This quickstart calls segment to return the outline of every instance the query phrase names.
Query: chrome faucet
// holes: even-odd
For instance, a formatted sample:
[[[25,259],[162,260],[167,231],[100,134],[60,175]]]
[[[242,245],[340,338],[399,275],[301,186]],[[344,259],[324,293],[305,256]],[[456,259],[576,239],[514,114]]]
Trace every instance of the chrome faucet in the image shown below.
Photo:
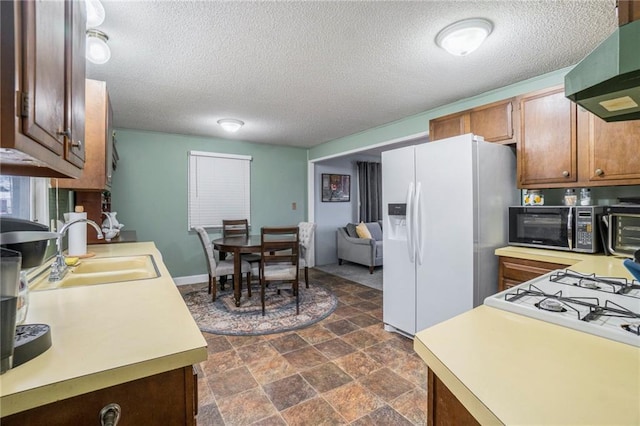
[[[69,227],[75,224],[85,222],[90,225],[96,230],[98,239],[103,239],[103,234],[99,226],[94,221],[84,218],[80,218],[66,223],[62,226],[57,234],[57,255],[51,266],[50,274],[48,280],[51,282],[59,281],[66,275],[68,268],[65,262],[62,252],[62,240]]]

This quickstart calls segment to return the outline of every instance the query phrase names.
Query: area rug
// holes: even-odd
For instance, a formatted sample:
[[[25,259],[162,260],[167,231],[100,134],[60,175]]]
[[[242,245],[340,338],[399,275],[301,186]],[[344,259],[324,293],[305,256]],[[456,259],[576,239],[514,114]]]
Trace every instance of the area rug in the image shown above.
[[[306,327],[327,317],[334,311],[337,305],[337,297],[331,290],[319,284],[312,282],[308,290],[301,282],[300,289],[300,314],[296,315],[295,297],[291,293],[290,289],[282,289],[280,294],[268,289],[265,295],[266,315],[262,316],[259,288],[253,289],[252,297],[248,298],[243,290],[240,307],[235,307],[233,292],[227,287],[225,291],[218,291],[216,302],[211,302],[211,296],[207,291],[206,285],[200,290],[190,292],[183,295],[186,304],[201,331],[214,334],[231,335],[260,335],[284,332]]]

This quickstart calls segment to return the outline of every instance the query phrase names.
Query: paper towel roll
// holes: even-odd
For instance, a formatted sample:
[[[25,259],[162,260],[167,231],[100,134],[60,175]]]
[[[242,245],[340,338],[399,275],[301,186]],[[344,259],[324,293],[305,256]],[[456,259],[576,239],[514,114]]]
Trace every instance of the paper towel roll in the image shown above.
[[[77,256],[86,254],[87,250],[87,222],[81,222],[70,227],[68,231],[68,254],[72,256]],[[68,215],[68,223],[78,219],[87,219],[87,212],[80,213],[70,212]]]

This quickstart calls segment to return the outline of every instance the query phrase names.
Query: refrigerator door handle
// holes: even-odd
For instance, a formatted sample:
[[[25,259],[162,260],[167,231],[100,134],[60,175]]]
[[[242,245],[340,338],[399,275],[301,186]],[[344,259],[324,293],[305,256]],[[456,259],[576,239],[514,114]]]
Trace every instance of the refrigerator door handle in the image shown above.
[[[423,241],[422,218],[421,183],[422,182],[418,182],[416,186],[415,194],[415,198],[413,219],[415,223],[415,233],[416,237],[415,246],[416,246],[415,250],[417,257],[417,262],[422,265],[423,255]]]
[[[413,182],[411,182],[408,189],[406,201],[406,212],[407,242],[408,254],[410,262],[414,262],[414,257],[413,222],[413,207],[414,189]]]

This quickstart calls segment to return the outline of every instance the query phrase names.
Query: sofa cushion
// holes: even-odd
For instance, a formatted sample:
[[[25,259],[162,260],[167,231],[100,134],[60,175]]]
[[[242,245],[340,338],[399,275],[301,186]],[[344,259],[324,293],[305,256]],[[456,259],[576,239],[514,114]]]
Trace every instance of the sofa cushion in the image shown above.
[[[372,238],[377,241],[381,241],[383,239],[382,230],[379,223],[377,222],[372,222],[370,223],[366,223],[366,225],[370,233]]]
[[[362,222],[360,224],[356,226],[357,235],[361,238],[372,239],[372,237],[366,224]]]
[[[359,237],[356,230],[356,224],[352,223],[348,223],[346,226],[346,231],[348,236],[354,238],[359,238]]]

